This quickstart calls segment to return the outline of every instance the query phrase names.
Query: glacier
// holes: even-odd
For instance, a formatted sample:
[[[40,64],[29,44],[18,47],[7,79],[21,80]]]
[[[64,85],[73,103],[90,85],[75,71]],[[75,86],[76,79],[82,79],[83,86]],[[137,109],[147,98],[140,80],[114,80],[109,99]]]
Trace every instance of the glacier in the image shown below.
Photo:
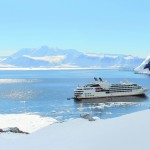
[[[150,54],[142,63],[142,64],[138,66],[138,67],[133,70],[137,73],[150,74]]]

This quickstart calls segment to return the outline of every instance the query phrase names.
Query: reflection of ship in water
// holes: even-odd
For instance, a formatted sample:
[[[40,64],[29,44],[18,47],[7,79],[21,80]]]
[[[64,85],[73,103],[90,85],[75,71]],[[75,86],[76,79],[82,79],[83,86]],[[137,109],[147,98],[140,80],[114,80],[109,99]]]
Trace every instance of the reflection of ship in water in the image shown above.
[[[121,97],[109,98],[91,99],[79,101],[74,101],[76,105],[78,105],[80,113],[81,114],[87,114],[87,113],[91,115],[91,116],[95,116],[103,119],[107,118],[111,118],[118,117],[123,115],[140,111],[144,110],[149,109],[149,101],[147,101],[148,97],[146,96],[137,97],[133,96],[128,96],[130,97]]]

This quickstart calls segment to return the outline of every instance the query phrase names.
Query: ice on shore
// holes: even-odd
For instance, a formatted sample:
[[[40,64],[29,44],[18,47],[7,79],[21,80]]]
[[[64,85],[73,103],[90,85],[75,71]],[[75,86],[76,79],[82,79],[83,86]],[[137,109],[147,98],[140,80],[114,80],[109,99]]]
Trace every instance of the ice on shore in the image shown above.
[[[30,133],[35,131],[46,126],[54,123],[57,122],[55,119],[47,117],[40,117],[39,115],[29,114],[0,114],[0,129],[2,129],[10,127],[17,127],[21,130],[25,132],[29,132]]]
[[[21,138],[5,138],[0,135],[0,144],[2,150],[101,150],[99,149],[106,150],[149,150],[150,128],[150,120],[149,118],[150,114],[150,110],[146,110],[144,111],[126,115],[116,118],[103,120],[101,119],[95,120],[97,121],[90,122],[84,119],[77,119],[66,121],[68,122],[54,124],[41,129],[31,134],[24,136],[19,137]]]

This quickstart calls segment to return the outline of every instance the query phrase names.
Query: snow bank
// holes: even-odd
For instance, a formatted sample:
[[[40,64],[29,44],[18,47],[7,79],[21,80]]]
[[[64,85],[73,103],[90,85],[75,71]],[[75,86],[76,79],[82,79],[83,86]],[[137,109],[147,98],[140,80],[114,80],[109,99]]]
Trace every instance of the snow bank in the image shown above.
[[[149,68],[145,68],[145,67],[149,62],[150,64],[150,54],[143,62],[141,65],[136,68],[135,67],[135,72],[138,73],[150,74],[150,69]]]
[[[1,114],[0,115],[0,129],[2,129],[10,127],[17,127],[21,130],[25,132],[29,132],[30,133],[35,131],[50,124],[52,124],[58,121],[54,120],[56,119],[45,117],[41,117],[37,115],[29,114],[3,114],[5,115]]]
[[[99,119],[99,120],[92,122],[83,119],[79,119],[71,120],[67,122],[54,124],[46,127],[40,130],[29,135],[23,136],[19,138],[15,139],[9,139],[0,134],[0,142],[2,150],[101,150],[99,149],[106,150],[149,150],[150,128],[150,118],[149,120],[150,113],[150,109],[145,111],[136,113],[116,118],[104,120]]]

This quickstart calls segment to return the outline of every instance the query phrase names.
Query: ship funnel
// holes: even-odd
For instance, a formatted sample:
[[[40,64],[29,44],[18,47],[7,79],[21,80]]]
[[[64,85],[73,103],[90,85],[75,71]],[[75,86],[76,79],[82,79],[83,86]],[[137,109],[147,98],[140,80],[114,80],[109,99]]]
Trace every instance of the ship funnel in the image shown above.
[[[99,81],[102,81],[102,78],[99,78]]]

